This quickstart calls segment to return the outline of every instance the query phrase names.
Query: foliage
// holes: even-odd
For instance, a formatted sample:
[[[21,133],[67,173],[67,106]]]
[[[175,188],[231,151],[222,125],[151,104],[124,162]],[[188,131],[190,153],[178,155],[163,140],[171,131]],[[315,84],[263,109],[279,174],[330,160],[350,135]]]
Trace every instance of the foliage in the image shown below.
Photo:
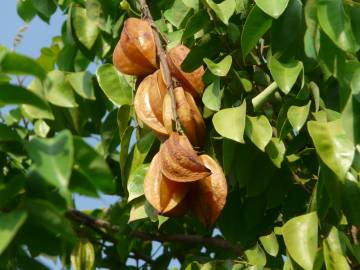
[[[0,120],[0,264],[2,269],[48,269],[37,260],[39,255],[58,257],[64,266],[79,269],[107,268],[112,269],[133,269],[137,268],[166,269],[173,258],[177,258],[183,269],[346,269],[359,267],[360,249],[357,238],[360,225],[360,62],[360,6],[358,2],[335,0],[254,0],[196,0],[148,1],[157,26],[168,40],[168,49],[182,42],[192,50],[181,66],[189,72],[203,64],[207,69],[203,79],[207,86],[202,102],[207,128],[206,152],[221,164],[227,177],[229,192],[225,208],[213,229],[207,230],[190,215],[177,218],[167,218],[156,214],[143,197],[143,179],[153,155],[159,150],[160,141],[135,118],[132,102],[136,82],[134,77],[119,74],[112,65],[112,53],[126,17],[140,17],[140,6],[136,0],[17,0],[18,15],[27,23],[37,15],[47,23],[58,8],[65,15],[62,30],[49,47],[44,47],[36,60],[0,46],[0,105],[6,109]],[[120,196],[118,202],[105,209],[89,209],[84,216],[72,215],[74,193],[100,199],[103,194]],[[210,243],[210,236],[245,250],[241,257],[234,249]],[[192,235],[203,235],[208,240],[191,242]],[[163,244],[160,251],[154,251],[154,239]],[[89,137],[97,141],[96,148],[89,144]],[[96,72],[91,72],[91,63],[97,64]],[[23,76],[31,79],[31,83],[24,83]],[[93,218],[107,222],[97,224]]]

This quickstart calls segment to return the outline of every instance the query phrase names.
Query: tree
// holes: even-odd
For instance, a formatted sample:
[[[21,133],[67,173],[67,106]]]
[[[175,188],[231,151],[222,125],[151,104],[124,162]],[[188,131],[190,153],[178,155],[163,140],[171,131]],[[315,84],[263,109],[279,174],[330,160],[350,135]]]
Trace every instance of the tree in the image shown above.
[[[2,269],[48,269],[38,260],[39,256],[59,257],[64,268],[85,269],[166,269],[172,259],[177,258],[183,269],[356,269],[360,263],[359,227],[360,223],[360,98],[360,68],[359,59],[360,37],[360,4],[354,1],[326,0],[254,0],[202,0],[146,1],[128,0],[24,0],[16,2],[18,14],[26,23],[37,15],[47,23],[56,10],[60,9],[66,17],[60,35],[54,38],[50,47],[41,49],[41,57],[34,59],[0,46],[0,105],[14,105],[9,113],[0,117],[0,264]],[[208,154],[221,165],[227,180],[228,190],[225,207],[213,226],[205,226],[189,212],[177,217],[167,217],[159,214],[144,197],[144,178],[153,159],[164,139],[160,139],[136,117],[133,104],[134,95],[141,78],[122,74],[113,66],[112,56],[125,20],[130,17],[140,18],[151,23],[154,32],[162,41],[157,46],[158,53],[184,43],[190,50],[180,68],[189,73],[203,65],[206,71],[202,78],[206,87],[198,103],[206,123],[206,140],[198,152]],[[74,208],[73,194],[100,198],[105,194],[119,196],[119,201],[105,209],[78,210]],[[95,75],[89,71],[91,62],[97,65]],[[29,84],[24,84],[24,75],[32,78]],[[98,145],[90,144],[88,138],[96,140]]]

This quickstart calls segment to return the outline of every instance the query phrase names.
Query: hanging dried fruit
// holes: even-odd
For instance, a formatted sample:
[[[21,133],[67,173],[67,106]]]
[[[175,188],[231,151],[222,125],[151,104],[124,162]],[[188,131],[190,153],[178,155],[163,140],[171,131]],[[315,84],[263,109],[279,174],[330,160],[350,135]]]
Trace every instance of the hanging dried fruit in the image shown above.
[[[167,138],[168,134],[162,122],[162,106],[154,104],[154,97],[158,97],[159,99],[163,99],[163,94],[159,87],[157,83],[157,72],[148,76],[142,81],[138,87],[134,100],[134,106],[137,117],[147,126],[155,132],[158,136],[162,138]]]
[[[211,175],[200,180],[192,184],[191,191],[188,197],[190,201],[190,206],[192,211],[197,218],[208,228],[209,228],[213,225],[220,214],[222,210],[225,205],[227,194],[227,182],[221,167],[217,163],[214,159],[207,155],[201,155],[200,158],[206,167],[211,170]]]
[[[167,60],[171,73],[181,84],[185,90],[191,93],[194,98],[198,98],[202,95],[204,88],[204,84],[202,80],[202,77],[204,73],[204,68],[201,66],[195,70],[191,72],[186,72],[181,69],[181,65],[184,60],[190,51],[186,46],[182,45],[178,45],[170,50],[167,56]]]
[[[187,137],[174,132],[170,136],[161,146],[159,151],[160,157],[160,164],[162,173],[169,179],[174,181],[181,182],[187,182],[196,181],[206,177],[210,175],[211,171],[205,167],[202,161],[192,147]]]
[[[181,124],[184,130],[192,145],[201,147],[204,143],[205,129],[205,124],[202,117],[192,96],[188,93],[184,91],[182,87],[178,87],[173,90],[176,106],[176,111]],[[171,98],[169,94],[167,94],[164,99],[163,106],[163,122],[165,127],[169,134],[173,133],[172,126],[173,118]]]
[[[176,212],[175,209],[182,201],[185,197],[188,191],[189,186],[184,183],[175,182],[168,179],[161,173],[159,161],[159,154],[156,154],[153,158],[148,171],[145,177],[144,182],[144,190],[145,196],[148,202],[161,214],[171,213],[171,211]]]
[[[123,73],[131,75],[146,75],[155,71],[157,67],[156,54],[156,48],[152,29],[150,25],[147,21],[134,18],[129,18],[124,22],[124,26],[118,43],[115,48],[113,55],[113,62],[116,68]]]

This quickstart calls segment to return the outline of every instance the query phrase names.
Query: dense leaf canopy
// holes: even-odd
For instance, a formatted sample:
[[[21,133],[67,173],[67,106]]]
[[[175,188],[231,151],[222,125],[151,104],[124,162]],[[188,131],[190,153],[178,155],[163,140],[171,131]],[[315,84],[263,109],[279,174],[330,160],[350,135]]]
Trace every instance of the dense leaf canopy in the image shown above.
[[[0,269],[47,269],[38,258],[52,256],[66,269],[139,269],[166,269],[174,265],[174,258],[185,269],[355,269],[360,265],[359,227],[360,221],[360,4],[355,0],[161,0],[147,1],[156,26],[162,33],[163,46],[166,50],[183,43],[191,50],[182,64],[182,70],[190,72],[203,65],[205,90],[198,102],[206,124],[206,140],[203,148],[197,150],[214,158],[222,167],[228,183],[228,194],[225,207],[213,227],[207,229],[190,213],[180,217],[166,217],[158,214],[144,197],[144,178],[154,155],[158,152],[162,141],[136,117],[133,104],[138,78],[120,73],[112,64],[112,55],[125,21],[129,17],[142,18],[140,0],[17,0],[17,13],[27,23],[37,16],[47,23],[57,9],[65,15],[62,28],[49,47],[42,48],[40,56],[35,59],[0,45],[0,195]],[[91,209],[81,212],[76,209],[75,194],[101,199],[105,195],[117,195],[118,201],[104,209]]]

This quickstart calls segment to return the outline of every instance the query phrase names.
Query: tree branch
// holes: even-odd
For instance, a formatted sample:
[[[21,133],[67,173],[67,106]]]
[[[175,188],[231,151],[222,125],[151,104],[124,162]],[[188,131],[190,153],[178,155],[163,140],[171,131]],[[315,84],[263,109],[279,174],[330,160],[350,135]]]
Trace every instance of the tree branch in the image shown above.
[[[198,244],[209,247],[209,246],[214,247],[221,248],[232,252],[236,255],[240,257],[244,255],[243,249],[238,245],[229,242],[222,238],[216,238],[206,237],[199,235],[171,234],[167,234],[153,233],[136,230],[128,232],[128,237],[143,239],[141,240],[157,241],[162,243],[167,242],[183,243],[192,244]],[[75,221],[98,231],[99,231],[104,238],[110,242],[117,243],[117,240],[112,236],[106,232],[101,229],[109,230],[113,233],[119,231],[119,227],[101,219],[97,219],[80,211],[74,209],[66,212],[66,217],[71,220]]]
[[[152,28],[156,47],[157,54],[162,68],[166,86],[169,94],[171,98],[172,111],[173,117],[175,124],[176,131],[183,134],[180,122],[176,110],[176,102],[175,97],[173,91],[174,87],[169,67],[167,62],[165,49],[164,51],[160,38],[161,32],[157,27],[154,22],[148,6],[145,0],[140,0],[141,9],[144,18],[148,21]]]

